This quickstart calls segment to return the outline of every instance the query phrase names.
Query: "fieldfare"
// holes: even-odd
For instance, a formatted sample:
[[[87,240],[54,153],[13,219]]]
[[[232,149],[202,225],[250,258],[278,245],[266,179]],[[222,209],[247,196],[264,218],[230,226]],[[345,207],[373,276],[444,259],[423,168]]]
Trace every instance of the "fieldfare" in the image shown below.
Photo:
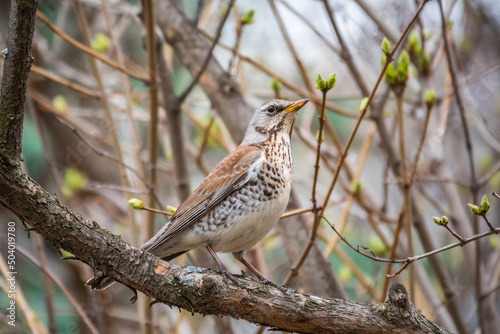
[[[216,254],[218,252],[229,252],[256,275],[264,283],[283,290],[283,287],[268,280],[244,258],[245,253],[268,233],[281,217],[288,203],[291,189],[293,166],[290,142],[293,124],[298,110],[307,103],[307,99],[292,102],[281,100],[273,100],[263,105],[254,112],[243,141],[237,149],[225,158],[213,169],[202,183],[179,207],[168,223],[152,238],[141,247],[142,251],[147,251],[167,261],[193,249],[206,248],[217,263],[226,283],[230,280],[240,287],[245,288],[235,277],[228,272]],[[102,290],[114,282],[112,278],[96,277],[86,283],[95,289]]]

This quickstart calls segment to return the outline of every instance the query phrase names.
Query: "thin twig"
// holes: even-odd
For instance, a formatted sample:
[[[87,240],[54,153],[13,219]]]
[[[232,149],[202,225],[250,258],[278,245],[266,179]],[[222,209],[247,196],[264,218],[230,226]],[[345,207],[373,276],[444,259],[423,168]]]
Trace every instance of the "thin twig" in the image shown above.
[[[25,249],[21,246],[17,245],[16,250],[27,259],[40,269],[40,271],[56,284],[66,296],[82,319],[87,326],[91,333],[98,334],[99,332],[92,322],[89,316],[86,312],[82,306],[82,303],[78,301],[76,297],[67,289],[65,284],[62,283],[56,275],[54,275],[44,267]]]
[[[31,71],[40,75],[48,79],[74,90],[89,97],[98,98],[100,97],[100,94],[90,89],[70,81],[64,78],[41,67],[35,66],[37,65],[32,65]]]
[[[106,127],[112,140],[112,148],[117,160],[122,162],[124,161],[122,152],[121,143],[118,137],[114,124],[108,97],[105,93],[104,85],[101,73],[98,68],[96,60],[91,54],[88,54],[88,59],[92,74],[95,79],[98,90],[101,96],[100,100],[101,106],[103,110]],[[74,0],[72,3],[77,20],[82,36],[85,45],[90,45],[90,33],[88,23],[80,3],[78,0]],[[130,207],[128,210],[128,216],[131,224],[132,232],[132,241],[134,246],[139,246],[137,223],[134,214]],[[124,187],[131,187],[129,178],[123,164],[118,164],[118,166],[121,182]],[[127,199],[132,198],[132,194],[126,192]]]
[[[197,83],[203,73],[208,65],[212,57],[215,48],[221,35],[223,28],[228,17],[235,0],[230,0],[225,13],[217,28],[216,34],[214,40],[213,38],[212,44],[205,59],[200,68],[200,69],[190,84],[183,93],[179,96],[178,101],[179,104],[182,104]]]
[[[318,210],[318,216],[322,216],[324,211],[328,204],[331,195],[339,177],[341,169],[346,158],[351,145],[362,121],[366,114],[372,100],[385,73],[387,67],[393,58],[396,51],[411,27],[423,9],[427,1],[423,1],[421,5],[406,27],[403,33],[392,51],[388,57],[369,96],[366,105],[359,116],[357,123],[348,140],[344,150],[339,159],[332,182],[331,183],[320,210]],[[286,282],[290,281],[291,277],[295,276],[308,255],[312,247],[309,243],[306,247],[297,264],[292,267],[286,280]],[[317,229],[319,224],[314,224],[311,235],[315,235],[317,233],[313,229]]]
[[[37,10],[36,15],[45,25],[57,35],[66,41],[82,51],[86,53],[92,57],[98,59],[103,62],[110,66],[123,72],[132,77],[144,82],[148,82],[148,78],[146,75],[138,73],[123,67],[119,64],[112,60],[106,57],[89,47],[75,40],[69,36],[48,20],[41,12]]]
[[[312,23],[306,16],[302,15],[299,11],[294,8],[287,2],[283,0],[278,0],[281,4],[287,8],[295,15],[299,18],[313,31],[316,36],[318,36],[324,44],[325,45],[331,49],[335,54],[340,55],[340,50],[323,35],[320,31],[316,29]]]
[[[297,209],[291,210],[287,212],[283,213],[280,219],[281,219],[304,213],[313,212],[313,208],[304,208],[300,209]]]
[[[360,246],[355,247],[344,237],[335,229],[334,225],[329,222],[325,217],[320,217],[325,220],[330,227],[337,233],[339,237],[346,245],[357,253],[367,258],[377,262],[392,263],[399,263],[408,265],[413,262],[418,261],[431,256],[454,248],[463,246],[468,243],[475,241],[490,235],[496,234],[500,234],[500,228],[493,228],[493,230],[474,235],[468,238],[462,238],[462,241],[457,242],[423,254],[411,257],[401,259],[389,258],[383,258],[375,256],[372,252],[368,254],[360,250]],[[370,251],[365,247],[361,247],[364,249]],[[399,274],[401,271],[396,272]]]
[[[80,139],[90,148],[97,154],[103,157],[109,158],[118,164],[129,170],[133,173],[148,187],[148,183],[141,173],[132,167],[128,165],[121,160],[105,151],[98,149],[83,136],[76,127],[75,127],[66,120],[60,117],[56,117],[56,119],[67,127]],[[131,189],[130,186],[124,186],[128,189]]]
[[[237,54],[240,60],[248,63],[269,76],[269,77],[278,79],[283,86],[289,89],[294,92],[299,96],[306,97],[310,99],[314,104],[319,105],[321,101],[317,94],[311,95],[305,90],[287,80],[278,74],[274,72],[265,66],[250,58],[241,54]],[[351,112],[330,103],[326,103],[326,109],[345,117],[358,119],[359,113]],[[231,51],[235,49],[230,47],[219,42],[219,45],[224,49]],[[202,30],[199,31],[208,38],[212,38],[209,34]]]
[[[477,200],[477,183],[470,135],[464,107],[458,85],[458,81],[453,60],[451,54],[450,44],[448,39],[449,35],[447,29],[447,22],[443,7],[442,0],[438,0],[441,18],[441,28],[443,37],[445,53],[447,58],[448,66],[452,81],[452,85],[460,115],[468,158],[470,171],[471,188],[472,200],[474,204]],[[477,306],[477,311],[479,326],[482,332],[486,332],[486,322],[485,315],[483,311],[483,299],[481,299],[482,289],[481,254],[480,243],[475,243],[475,278]],[[474,215],[474,220],[473,227],[476,234],[479,232],[479,223],[476,215]]]
[[[334,30],[341,49],[340,57],[346,63],[348,68],[350,72],[357,84],[363,96],[367,96],[369,92],[363,80],[360,72],[355,64],[351,53],[340,32],[336,23],[334,15],[332,9],[329,4],[327,0],[323,0],[323,3],[329,18],[331,24]]]
[[[274,0],[268,0],[269,4],[271,8],[277,22],[281,32],[289,51],[293,58],[303,82],[307,89],[310,95],[314,95],[314,88],[309,77],[308,78],[307,72],[300,59],[293,45],[288,33],[286,29],[283,21],[276,7]],[[314,100],[311,102],[315,102]]]
[[[323,94],[322,103],[320,108],[320,112],[318,113],[319,127],[318,133],[316,141],[317,141],[316,156],[314,167],[314,173],[312,191],[312,195],[311,199],[313,207],[315,210],[317,206],[316,195],[316,189],[318,178],[320,165],[321,151],[321,145],[323,141],[323,130],[325,123],[325,106],[327,91],[325,90],[321,93]]]

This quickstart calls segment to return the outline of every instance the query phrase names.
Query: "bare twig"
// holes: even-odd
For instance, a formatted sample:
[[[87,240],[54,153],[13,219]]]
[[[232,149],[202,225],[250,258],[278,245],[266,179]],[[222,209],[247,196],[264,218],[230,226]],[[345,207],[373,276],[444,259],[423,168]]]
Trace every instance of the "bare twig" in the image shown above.
[[[90,97],[99,98],[100,94],[90,89],[70,81],[41,67],[33,65],[31,69],[32,72],[39,74],[46,78],[76,91],[80,93]]]
[[[99,332],[95,326],[82,306],[82,303],[77,300],[77,299],[56,275],[54,275],[43,266],[26,250],[21,246],[18,245],[16,248],[17,251],[37,267],[38,267],[43,274],[56,284],[67,297],[90,331],[91,333],[98,334]]]
[[[97,52],[91,48],[75,40],[69,36],[48,20],[41,12],[37,11],[36,16],[51,30],[56,34],[66,41],[82,51],[86,53],[92,57],[98,59],[103,62],[110,66],[123,72],[132,77],[142,81],[147,82],[149,78],[145,74],[137,73],[121,66],[121,65]]]
[[[394,263],[400,263],[405,266],[403,269],[413,262],[418,261],[436,254],[458,247],[462,246],[490,235],[496,234],[500,234],[500,228],[494,228],[489,231],[474,235],[468,238],[462,238],[461,241],[448,245],[420,255],[405,258],[401,259],[377,257],[371,252],[368,254],[360,250],[360,246],[355,247],[344,237],[337,231],[333,224],[332,224],[324,217],[320,217],[325,220],[328,224],[346,245],[357,253],[365,257],[377,262]],[[385,275],[389,278],[394,276],[402,272],[402,270],[398,270],[394,275]],[[369,251],[367,248],[363,247],[362,248]]]
[[[276,7],[274,0],[268,0],[279,27],[290,53],[291,54],[298,69],[303,82],[305,85],[310,95],[314,94],[314,88],[309,77],[308,78],[307,72],[300,59],[294,47],[280,15]],[[316,102],[313,100],[314,104]]]
[[[447,22],[443,7],[442,0],[438,0],[441,18],[441,25],[445,51],[447,59],[449,71],[451,76],[453,89],[460,115],[468,158],[470,171],[471,188],[472,200],[474,204],[477,200],[477,181],[473,157],[471,140],[468,125],[465,114],[465,111],[458,85],[458,81],[453,60],[451,54],[450,44],[448,39],[449,35],[447,29]],[[479,326],[482,332],[486,332],[486,319],[483,311],[482,286],[481,260],[480,243],[475,243],[475,273],[476,295],[478,306],[478,312]],[[478,233],[479,229],[477,216],[474,215],[474,233]]]
[[[352,55],[339,30],[337,26],[333,12],[327,0],[323,0],[323,3],[329,18],[332,26],[334,30],[341,49],[340,57],[346,63],[349,70],[357,84],[363,96],[368,96],[369,92],[356,65],[355,64]]]
[[[112,140],[112,147],[117,159],[122,162],[124,161],[120,141],[118,138],[112,116],[108,98],[105,92],[104,86],[101,73],[98,68],[96,58],[88,53],[88,59],[92,73],[95,79],[98,90],[101,96],[100,101],[103,111],[107,130]],[[80,3],[78,0],[73,0],[73,6],[77,20],[85,45],[90,45],[90,35],[88,23]],[[133,212],[130,207],[128,210],[128,214],[132,230],[132,241],[135,246],[139,244],[137,229],[137,223]],[[124,187],[132,187],[123,164],[118,164],[118,166],[121,182]],[[128,199],[132,197],[132,194],[128,193],[126,195]]]
[[[307,91],[292,83],[263,65],[254,60],[249,57],[239,54],[238,55],[240,60],[248,63],[256,68],[261,71],[265,73],[272,78],[278,79],[283,86],[289,89],[294,92],[299,96],[306,97],[310,99],[314,104],[319,105],[321,104],[321,100],[316,94],[312,95]],[[358,118],[359,114],[357,113],[351,112],[330,103],[326,103],[326,109],[345,117],[352,118]],[[235,49],[230,47],[219,42],[219,45],[226,50],[232,51]],[[202,30],[199,31],[208,38],[212,38],[209,34]]]
[[[390,62],[393,58],[396,51],[411,27],[423,9],[427,1],[422,1],[421,5],[418,9],[415,14],[406,27],[406,28],[389,56],[387,56],[387,59],[369,96],[366,104],[359,117],[353,130],[339,159],[334,176],[320,209],[317,214],[317,217],[322,216],[324,211],[328,204],[331,195],[339,177],[341,169],[347,156],[347,152],[348,152],[363,118],[366,114],[372,100],[385,73],[385,71]],[[304,250],[304,251],[298,262],[291,268],[288,276],[285,282],[290,281],[293,276],[297,273],[311,249],[312,247],[310,242]],[[317,234],[314,230],[318,228],[319,224],[313,224],[313,229],[311,235]]]
[[[200,69],[190,84],[186,89],[180,96],[178,99],[178,103],[181,104],[186,98],[195,86],[211,60],[213,52],[217,44],[222,32],[222,30],[228,17],[235,0],[230,0],[225,13],[217,28],[216,34],[214,40],[213,38],[212,44],[205,59],[200,68]]]

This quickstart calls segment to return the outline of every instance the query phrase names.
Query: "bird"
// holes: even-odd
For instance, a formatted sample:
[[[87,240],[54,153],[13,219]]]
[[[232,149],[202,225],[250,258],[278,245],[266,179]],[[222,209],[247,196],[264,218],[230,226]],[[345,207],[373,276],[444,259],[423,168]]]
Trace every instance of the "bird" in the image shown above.
[[[245,252],[266,236],[280,218],[288,203],[292,184],[293,162],[291,148],[291,135],[297,112],[310,100],[304,99],[293,102],[276,99],[264,104],[254,112],[243,139],[237,149],[227,156],[209,173],[205,179],[177,209],[169,221],[147,242],[139,249],[149,252],[168,262],[193,249],[206,248],[217,264],[219,269],[227,285],[231,281],[239,287],[246,289],[226,268],[216,253],[231,253],[240,262],[256,275],[263,283],[285,291],[286,288],[267,279],[249,262],[245,259]],[[102,290],[114,283],[114,279],[104,276],[91,278],[87,283],[93,289]]]

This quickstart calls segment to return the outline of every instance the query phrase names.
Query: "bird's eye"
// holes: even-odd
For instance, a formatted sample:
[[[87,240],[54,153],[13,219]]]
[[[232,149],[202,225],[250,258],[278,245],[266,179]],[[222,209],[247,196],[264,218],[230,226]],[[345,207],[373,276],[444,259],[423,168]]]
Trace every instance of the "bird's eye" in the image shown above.
[[[268,107],[267,110],[269,113],[274,113],[276,111],[276,107],[273,105],[272,105]]]

